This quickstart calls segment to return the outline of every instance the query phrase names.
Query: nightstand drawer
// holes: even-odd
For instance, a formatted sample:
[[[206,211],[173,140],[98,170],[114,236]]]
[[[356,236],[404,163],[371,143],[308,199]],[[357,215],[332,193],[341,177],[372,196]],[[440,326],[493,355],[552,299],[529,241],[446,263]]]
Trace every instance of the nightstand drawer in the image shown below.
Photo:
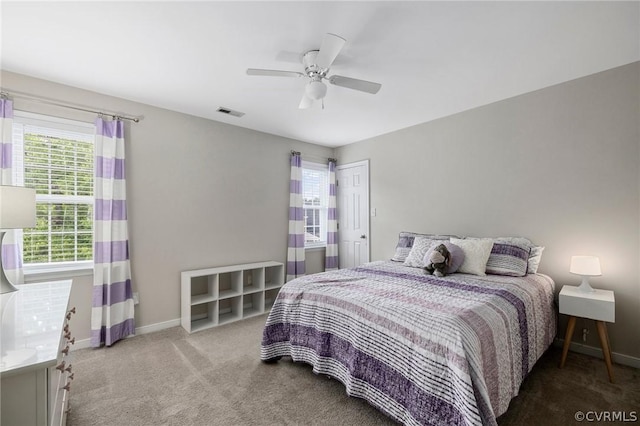
[[[564,285],[559,295],[559,313],[577,317],[592,319],[598,321],[615,322],[615,301],[613,292],[606,290],[596,290],[593,292],[583,292],[576,287]]]

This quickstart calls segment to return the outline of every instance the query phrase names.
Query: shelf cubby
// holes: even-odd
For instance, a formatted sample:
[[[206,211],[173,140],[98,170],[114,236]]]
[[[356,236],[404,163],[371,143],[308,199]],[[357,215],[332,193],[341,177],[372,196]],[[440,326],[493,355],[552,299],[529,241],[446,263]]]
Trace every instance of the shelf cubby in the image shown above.
[[[281,262],[264,262],[218,267],[186,271],[181,272],[181,325],[189,333],[221,325],[267,312],[272,307],[279,290],[284,284],[284,266]]]
[[[211,276],[204,276],[194,277],[191,286],[191,292],[192,304],[199,303],[203,303],[212,300],[216,300],[218,296],[217,293],[218,286],[216,285],[217,275]]]
[[[218,318],[218,300],[210,302],[192,305],[191,312],[191,330],[194,331],[207,328],[216,325]]]
[[[223,299],[219,301],[219,312],[218,323],[219,325],[238,320],[242,318],[242,296],[237,296],[227,299]]]
[[[264,313],[264,308],[265,292],[254,292],[256,293],[246,294],[243,297],[243,317],[246,318]]]
[[[255,268],[243,271],[243,294],[251,293],[264,290],[265,274],[265,268]]]
[[[279,289],[283,285],[285,277],[284,276],[284,265],[280,264],[281,265],[268,266],[264,268],[264,285],[265,289],[272,289],[276,288]]]
[[[264,298],[264,311],[266,312],[270,310],[273,306],[280,289],[278,288],[272,288],[274,289],[267,290],[265,291]]]
[[[233,271],[230,272],[218,274],[219,286],[219,294],[218,298],[221,299],[238,296],[242,294],[242,271]]]

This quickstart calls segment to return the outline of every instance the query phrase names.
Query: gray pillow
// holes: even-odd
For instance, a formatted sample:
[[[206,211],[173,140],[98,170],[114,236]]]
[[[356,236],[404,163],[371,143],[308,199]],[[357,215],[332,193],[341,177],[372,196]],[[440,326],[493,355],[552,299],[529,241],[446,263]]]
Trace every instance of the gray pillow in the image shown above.
[[[486,267],[486,273],[496,275],[516,276],[520,277],[527,275],[528,263],[531,249],[528,245],[504,242],[496,241],[493,246]]]
[[[525,245],[530,247],[530,251],[528,261],[527,274],[536,274],[541,260],[542,253],[545,248],[544,246],[537,246],[532,243],[529,239],[522,237],[499,237],[494,239],[496,243],[497,242]]]

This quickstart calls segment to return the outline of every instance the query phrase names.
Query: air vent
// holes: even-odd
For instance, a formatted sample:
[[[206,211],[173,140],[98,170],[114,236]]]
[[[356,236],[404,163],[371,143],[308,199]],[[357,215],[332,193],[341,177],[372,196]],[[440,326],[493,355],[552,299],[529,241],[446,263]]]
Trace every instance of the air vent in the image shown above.
[[[241,117],[246,114],[245,113],[237,111],[227,108],[223,107],[219,107],[216,111],[224,114],[231,115],[237,117]]]

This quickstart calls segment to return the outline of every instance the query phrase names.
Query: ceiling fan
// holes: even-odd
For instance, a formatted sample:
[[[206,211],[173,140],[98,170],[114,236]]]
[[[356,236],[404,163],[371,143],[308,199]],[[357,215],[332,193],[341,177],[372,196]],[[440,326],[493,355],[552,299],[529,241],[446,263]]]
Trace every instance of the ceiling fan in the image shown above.
[[[299,109],[305,109],[311,107],[314,100],[322,100],[325,96],[328,88],[322,80],[326,80],[333,85],[339,86],[368,93],[375,94],[380,90],[381,84],[353,78],[336,75],[328,76],[327,75],[332,64],[342,49],[346,41],[345,39],[334,34],[327,33],[323,39],[320,49],[307,51],[302,57],[302,63],[304,66],[304,72],[277,70],[258,69],[250,68],[246,71],[248,75],[263,76],[294,77],[308,77],[310,81],[306,85],[304,94],[299,105]]]

